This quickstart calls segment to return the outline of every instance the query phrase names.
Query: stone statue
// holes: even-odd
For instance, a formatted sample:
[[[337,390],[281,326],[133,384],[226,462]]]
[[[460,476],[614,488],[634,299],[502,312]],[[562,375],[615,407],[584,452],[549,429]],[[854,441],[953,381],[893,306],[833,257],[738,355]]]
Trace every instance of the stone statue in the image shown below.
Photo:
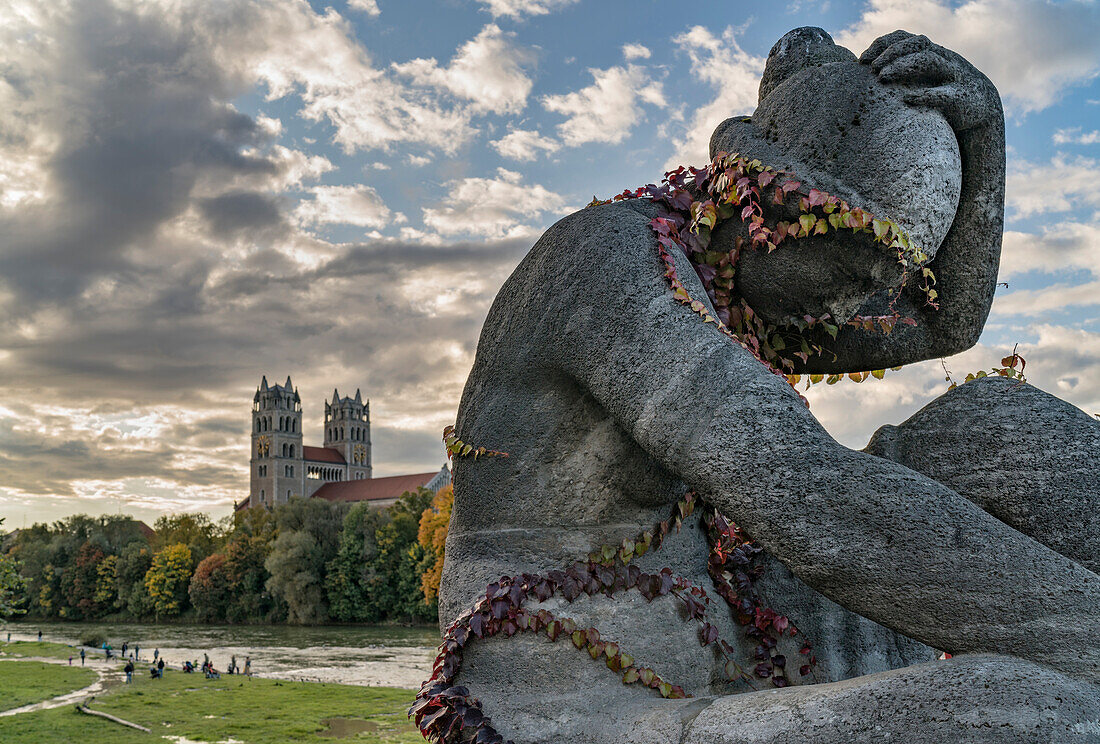
[[[792,675],[790,687],[755,691],[722,673],[717,656],[669,595],[648,601],[637,592],[548,599],[540,605],[592,625],[691,696],[669,701],[621,680],[580,651],[526,632],[469,644],[457,680],[479,698],[498,733],[516,742],[1098,742],[1100,730],[1100,423],[1052,396],[1010,380],[987,379],[961,385],[898,426],[882,428],[864,452],[846,449],[828,435],[785,381],[671,297],[650,227],[653,205],[639,199],[586,208],[550,227],[504,285],[488,316],[460,408],[456,431],[467,442],[509,452],[509,457],[456,458],[454,503],[439,612],[444,628],[500,577],[558,569],[659,522],[689,487],[737,523],[765,550],[761,592],[813,642],[818,666],[810,678]],[[726,121],[714,132],[711,151],[739,151],[794,172],[805,181],[898,222],[933,259],[941,307],[931,310],[915,294],[900,301],[919,323],[884,336],[845,326],[832,346],[837,357],[811,357],[801,372],[874,370],[958,352],[975,344],[991,305],[999,257],[1004,195],[1004,122],[998,94],[988,79],[957,54],[901,30],[880,38],[858,59],[819,29],[798,29],[784,36],[770,53],[755,115]],[[897,258],[832,234],[744,258],[739,288],[765,316],[828,311],[840,319],[882,306]],[[649,572],[664,567],[706,588],[708,544],[695,515],[637,564]],[[679,275],[693,298],[706,295],[686,257],[676,256]],[[723,638],[744,638],[728,611],[715,613]],[[735,651],[751,669],[753,643]]]

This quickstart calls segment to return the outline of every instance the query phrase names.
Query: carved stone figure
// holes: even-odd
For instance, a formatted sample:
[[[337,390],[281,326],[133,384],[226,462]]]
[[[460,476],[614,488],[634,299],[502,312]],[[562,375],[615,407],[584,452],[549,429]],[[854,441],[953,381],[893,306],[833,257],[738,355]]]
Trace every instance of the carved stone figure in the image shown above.
[[[469,643],[458,676],[503,736],[516,742],[1100,742],[1100,522],[1100,423],[1047,394],[1012,381],[989,379],[961,385],[897,427],[884,427],[864,452],[846,449],[828,435],[786,382],[671,296],[649,223],[655,208],[643,199],[585,208],[550,227],[506,282],[489,313],[459,411],[456,431],[466,442],[508,452],[510,457],[455,458],[455,503],[441,588],[440,621],[445,628],[499,577],[555,570],[651,527],[691,488],[743,528],[765,551],[761,592],[813,642],[818,667],[806,678],[792,672],[789,688],[755,690],[723,673],[721,661],[670,595],[648,601],[637,592],[548,599],[540,605],[593,626],[692,697],[668,701],[621,679],[571,646],[525,632]],[[819,29],[798,29],[784,36],[770,52],[755,115],[726,121],[715,131],[711,149],[748,153],[903,226],[932,259],[941,298],[937,311],[909,292],[899,302],[919,322],[882,335],[844,326],[827,356],[810,357],[802,372],[876,369],[954,353],[974,344],[989,312],[999,260],[1004,184],[1004,119],[995,87],[961,56],[900,30],[877,40],[858,60]],[[882,307],[897,271],[895,255],[832,234],[744,257],[738,288],[766,316],[830,312],[840,320]],[[636,560],[644,571],[664,567],[706,588],[708,543],[695,514],[657,550]],[[741,665],[752,668],[754,646],[728,612],[717,611],[718,632],[736,642]],[[706,296],[686,256],[676,256],[678,273],[693,298]],[[732,241],[743,227],[732,219],[713,239]]]

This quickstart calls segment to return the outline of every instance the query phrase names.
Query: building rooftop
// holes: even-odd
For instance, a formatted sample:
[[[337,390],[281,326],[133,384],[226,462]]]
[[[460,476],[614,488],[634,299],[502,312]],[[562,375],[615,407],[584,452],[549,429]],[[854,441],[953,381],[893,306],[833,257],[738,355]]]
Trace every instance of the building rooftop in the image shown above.
[[[310,462],[318,462],[338,464],[342,465],[347,464],[342,454],[336,449],[324,447],[317,447],[305,445],[302,447],[303,453],[303,460]]]
[[[324,485],[313,494],[313,498],[320,498],[333,502],[379,501],[399,498],[405,491],[414,491],[420,487],[425,486],[440,475],[440,471],[377,478],[332,482]]]

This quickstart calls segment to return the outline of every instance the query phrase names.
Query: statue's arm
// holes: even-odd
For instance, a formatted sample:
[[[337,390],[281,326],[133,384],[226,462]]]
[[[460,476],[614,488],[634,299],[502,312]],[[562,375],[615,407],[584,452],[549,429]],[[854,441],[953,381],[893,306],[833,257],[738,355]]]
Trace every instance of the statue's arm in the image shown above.
[[[1002,652],[1045,663],[1067,672],[1100,680],[1100,577],[996,520],[944,486],[896,464],[839,446],[821,427],[785,382],[671,296],[646,218],[620,204],[583,210],[557,224],[536,247],[539,275],[532,278],[545,298],[530,342],[544,347],[545,358],[594,397],[640,446],[719,507],[807,583],[852,610],[935,647],[955,652]],[[679,275],[693,297],[704,295],[686,260],[679,260]]]
[[[1003,228],[1005,185],[1005,123],[1000,98],[992,82],[960,55],[930,42],[927,38],[899,31],[877,39],[859,59],[871,67],[883,82],[897,87],[910,105],[940,110],[956,134],[962,162],[962,187],[957,211],[949,231],[930,266],[935,276],[938,308],[930,307],[918,281],[912,281],[898,304],[901,313],[918,321],[916,326],[900,326],[889,336],[847,328],[831,347],[837,353],[837,360],[825,359],[813,365],[823,371],[845,371],[867,366],[854,361],[874,357],[881,368],[955,354],[976,344],[989,313],[996,287]]]

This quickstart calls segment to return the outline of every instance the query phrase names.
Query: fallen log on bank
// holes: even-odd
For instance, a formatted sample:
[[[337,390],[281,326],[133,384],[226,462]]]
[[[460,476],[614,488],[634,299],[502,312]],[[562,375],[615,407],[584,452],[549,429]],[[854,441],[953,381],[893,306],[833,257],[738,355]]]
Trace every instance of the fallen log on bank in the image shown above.
[[[90,709],[88,706],[95,698],[91,698],[76,705],[76,710],[80,713],[100,717],[116,723],[148,733],[152,733],[150,729],[140,725],[103,712]]]

